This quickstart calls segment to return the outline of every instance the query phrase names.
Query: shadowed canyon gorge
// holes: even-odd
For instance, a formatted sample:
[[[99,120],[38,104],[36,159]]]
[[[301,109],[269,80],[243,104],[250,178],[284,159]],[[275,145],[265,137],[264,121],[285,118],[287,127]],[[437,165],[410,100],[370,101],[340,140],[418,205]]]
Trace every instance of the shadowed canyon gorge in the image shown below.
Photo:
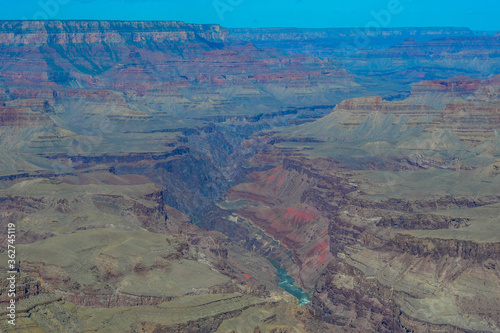
[[[362,35],[354,29],[230,29],[217,25],[200,25],[174,21],[129,22],[115,21],[0,21],[0,228],[16,225],[16,327],[0,321],[0,332],[274,332],[500,332],[500,34],[459,28],[393,28]],[[6,270],[0,271],[0,311],[5,318],[10,300]],[[306,295],[301,301],[280,287],[280,275]],[[0,263],[8,263],[8,238],[0,237]],[[368,42],[358,48],[360,38]]]

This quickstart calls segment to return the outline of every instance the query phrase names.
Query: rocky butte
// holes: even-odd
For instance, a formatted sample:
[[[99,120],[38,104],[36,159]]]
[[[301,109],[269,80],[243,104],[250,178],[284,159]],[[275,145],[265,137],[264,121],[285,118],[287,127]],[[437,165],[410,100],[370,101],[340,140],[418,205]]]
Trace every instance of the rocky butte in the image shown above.
[[[229,29],[216,25],[199,25],[180,22],[65,21],[1,21],[0,30],[0,228],[16,225],[16,330],[20,332],[412,332],[500,332],[500,220],[500,94],[499,35],[461,28],[424,28],[382,29],[370,36],[371,48],[345,50],[359,36],[355,29]],[[10,286],[2,270],[0,288],[1,315],[6,315]],[[278,286],[279,276],[288,278],[304,297],[300,301]],[[8,263],[8,238],[0,238],[0,262]],[[0,331],[12,330],[2,319]]]

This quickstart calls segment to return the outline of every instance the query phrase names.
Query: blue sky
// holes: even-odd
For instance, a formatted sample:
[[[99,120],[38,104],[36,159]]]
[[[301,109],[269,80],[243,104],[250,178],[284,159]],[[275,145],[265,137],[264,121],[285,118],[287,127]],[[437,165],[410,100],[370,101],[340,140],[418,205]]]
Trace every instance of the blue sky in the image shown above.
[[[353,1],[339,0],[1,0],[0,11],[0,19],[82,19],[117,20],[180,20],[192,23],[216,23],[228,27],[362,27],[375,22],[385,27],[403,27],[444,26],[469,27],[475,30],[500,30],[500,0],[357,0]]]

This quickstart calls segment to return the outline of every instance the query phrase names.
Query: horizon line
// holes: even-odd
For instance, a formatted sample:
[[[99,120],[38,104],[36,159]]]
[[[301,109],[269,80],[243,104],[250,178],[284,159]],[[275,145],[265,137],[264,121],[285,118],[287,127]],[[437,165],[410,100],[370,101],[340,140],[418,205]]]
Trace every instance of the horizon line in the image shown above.
[[[355,26],[333,27],[308,27],[286,26],[277,26],[247,27],[235,27],[225,26],[219,23],[202,23],[188,22],[181,20],[138,20],[102,19],[43,19],[39,20],[27,19],[0,19],[0,22],[4,21],[5,22],[69,22],[73,21],[84,22],[177,22],[194,25],[202,25],[219,26],[228,29],[250,29],[254,30],[259,29],[299,29],[303,30],[310,29],[315,29],[319,30],[324,29],[362,29],[366,27],[362,26]],[[429,26],[408,26],[386,27],[380,27],[376,30],[406,29],[469,29],[470,31],[483,32],[500,32],[500,29],[488,30],[476,29],[466,26],[439,26],[431,25]]]

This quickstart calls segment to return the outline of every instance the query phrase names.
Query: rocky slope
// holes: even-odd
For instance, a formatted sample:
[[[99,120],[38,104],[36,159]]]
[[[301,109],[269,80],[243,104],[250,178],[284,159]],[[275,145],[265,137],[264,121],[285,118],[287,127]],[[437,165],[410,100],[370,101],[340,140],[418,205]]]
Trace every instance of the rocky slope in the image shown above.
[[[408,97],[410,93],[409,86],[424,80],[447,79],[453,76],[466,75],[477,77],[486,77],[499,71],[498,52],[498,36],[490,32],[479,32],[464,28],[356,28],[334,29],[312,29],[273,28],[269,29],[229,29],[229,39],[251,40],[257,46],[273,45],[292,53],[305,53],[323,57],[332,57],[342,64],[352,73],[358,76],[357,82],[367,90],[366,95],[378,95],[390,99],[399,99]]]
[[[499,280],[498,269],[499,248],[498,229],[499,180],[495,161],[500,157],[497,150],[488,150],[490,158],[481,160],[481,154],[469,155],[479,147],[497,147],[495,132],[498,100],[485,92],[496,91],[496,78],[481,81],[462,77],[443,82],[424,82],[415,88],[416,95],[403,102],[388,102],[378,98],[358,98],[342,102],[330,114],[319,120],[270,135],[267,155],[276,157],[267,163],[271,169],[251,176],[248,183],[235,186],[228,193],[228,202],[239,200],[247,203],[235,213],[263,229],[293,253],[290,259],[282,258],[283,264],[299,268],[291,271],[304,288],[308,288],[314,283],[313,308],[329,323],[362,331],[426,331],[467,332],[498,331],[500,323],[498,315],[499,297],[495,287]],[[436,90],[445,95],[450,94],[451,84],[458,102],[446,105],[442,110],[415,103],[424,89]],[[264,158],[257,155],[253,164]]]

